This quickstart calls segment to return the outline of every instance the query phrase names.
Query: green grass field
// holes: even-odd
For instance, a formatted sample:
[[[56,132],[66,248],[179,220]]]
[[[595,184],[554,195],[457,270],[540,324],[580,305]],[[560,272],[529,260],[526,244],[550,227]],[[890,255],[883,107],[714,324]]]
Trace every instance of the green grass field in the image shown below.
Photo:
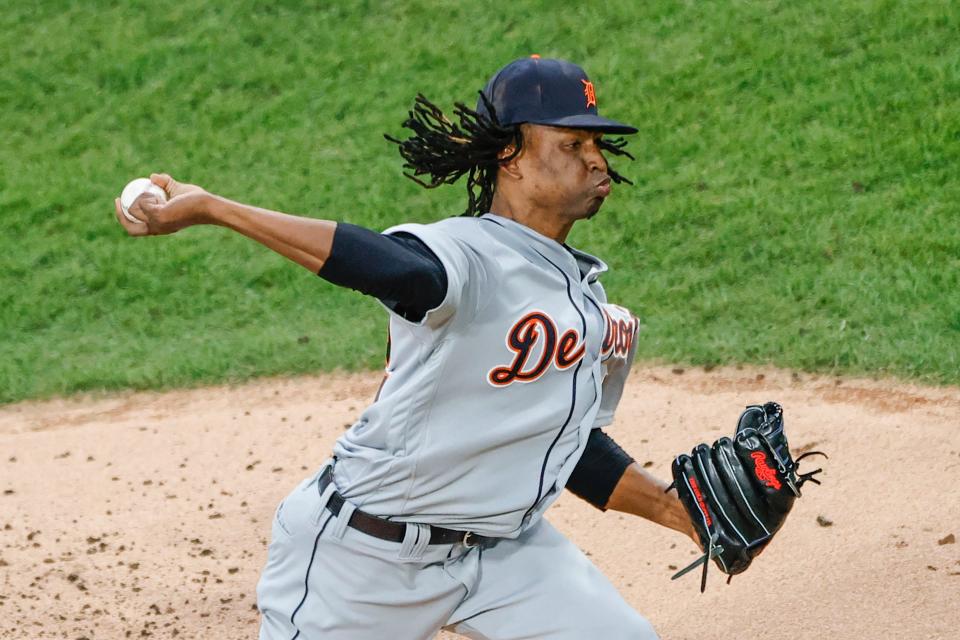
[[[247,240],[216,228],[195,228],[167,238],[129,239],[112,217],[112,200],[128,179],[160,169],[234,199],[293,213],[344,220],[381,229],[401,221],[433,221],[462,211],[462,186],[427,192],[401,177],[399,156],[380,134],[395,133],[418,90],[447,107],[457,100],[472,102],[492,71],[514,58],[534,52],[581,62],[595,80],[601,112],[641,127],[630,143],[638,161],[617,165],[637,186],[619,188],[595,220],[579,225],[570,241],[610,262],[609,297],[633,309],[646,323],[639,358],[692,364],[767,363],[804,370],[894,376],[942,384],[960,384],[960,5],[952,2],[829,1],[803,2],[445,2],[232,3],[180,2],[48,2],[14,4],[0,14],[0,109],[4,122],[0,165],[0,402],[97,389],[173,387],[339,368],[364,368],[382,365],[386,317],[375,302],[336,288]]]

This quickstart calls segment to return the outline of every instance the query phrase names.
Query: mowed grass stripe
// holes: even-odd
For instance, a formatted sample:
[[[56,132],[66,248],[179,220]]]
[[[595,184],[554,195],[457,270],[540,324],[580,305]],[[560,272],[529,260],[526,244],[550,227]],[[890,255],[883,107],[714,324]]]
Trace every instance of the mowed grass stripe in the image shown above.
[[[427,192],[400,176],[400,159],[380,134],[395,133],[418,90],[447,107],[458,99],[471,103],[491,72],[514,57],[534,52],[580,61],[593,76],[602,112],[640,127],[630,146],[638,160],[617,165],[637,186],[618,188],[595,220],[578,225],[570,242],[600,255],[613,267],[606,281],[610,298],[636,311],[645,323],[638,357],[693,364],[768,363],[805,370],[890,375],[949,385],[960,382],[960,323],[957,159],[960,155],[960,7],[944,2],[706,2],[512,3],[370,2],[213,5],[189,1],[173,3],[49,3],[12,7],[0,16],[0,101],[6,130],[0,160],[0,402],[97,389],[175,387],[278,374],[382,365],[386,318],[377,303],[337,289],[244,239],[215,228],[193,228],[170,238],[128,240],[112,218],[111,201],[128,179],[160,169],[229,197],[280,210],[383,228],[402,221],[432,221],[463,210],[462,186]]]

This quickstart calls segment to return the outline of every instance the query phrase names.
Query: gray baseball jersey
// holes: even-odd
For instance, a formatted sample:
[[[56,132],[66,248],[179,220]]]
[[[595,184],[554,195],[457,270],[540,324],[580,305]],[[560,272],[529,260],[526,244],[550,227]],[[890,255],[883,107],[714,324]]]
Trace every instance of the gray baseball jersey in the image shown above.
[[[623,308],[608,304],[599,278],[607,266],[597,258],[563,245],[511,220],[488,213],[478,218],[454,218],[427,225],[407,224],[386,231],[411,233],[424,242],[442,262],[449,282],[445,300],[416,324],[390,312],[391,351],[383,384],[376,400],[335,444],[335,482],[344,497],[366,512],[399,521],[430,524],[512,539],[536,523],[562,490],[585,447],[590,429],[610,424],[633,356],[638,321]]]
[[[607,304],[597,277],[607,268],[598,259],[566,247],[508,219],[488,214],[479,218],[457,218],[429,225],[405,225],[388,230],[410,232],[426,243],[444,264],[448,280],[446,299],[416,324],[392,313],[390,323],[392,347],[386,377],[375,401],[334,446],[333,482],[321,489],[320,472],[289,494],[277,509],[267,564],[258,585],[258,605],[262,613],[260,640],[432,638],[442,626],[476,640],[607,638],[611,640],[656,640],[656,633],[579,549],[540,517],[564,487],[585,446],[591,429],[611,422],[635,349],[637,322],[625,309]],[[374,538],[348,526],[355,508],[406,523],[404,541],[397,543]],[[428,523],[501,538],[491,547],[431,543]],[[337,517],[326,507],[335,489],[348,500]]]

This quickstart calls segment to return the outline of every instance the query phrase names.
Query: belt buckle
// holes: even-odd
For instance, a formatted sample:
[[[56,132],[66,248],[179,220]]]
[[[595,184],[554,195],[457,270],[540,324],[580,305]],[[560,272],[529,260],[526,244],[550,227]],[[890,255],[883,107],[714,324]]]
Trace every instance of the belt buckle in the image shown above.
[[[461,541],[461,544],[468,548],[476,547],[480,545],[480,541],[471,542],[471,538],[476,536],[472,531],[467,531],[464,535]]]

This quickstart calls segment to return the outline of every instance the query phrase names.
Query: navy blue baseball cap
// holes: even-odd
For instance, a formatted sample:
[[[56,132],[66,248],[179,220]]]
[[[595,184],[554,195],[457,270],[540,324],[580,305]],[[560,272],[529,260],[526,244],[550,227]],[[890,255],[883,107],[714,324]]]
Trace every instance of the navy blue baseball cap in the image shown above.
[[[483,93],[495,109],[497,122],[503,126],[527,123],[600,131],[606,133],[634,134],[638,132],[635,127],[599,116],[598,112],[595,87],[581,67],[568,61],[557,59],[546,59],[535,55],[513,61],[498,71],[484,88]],[[477,112],[487,118],[490,114],[482,97],[478,102]]]

